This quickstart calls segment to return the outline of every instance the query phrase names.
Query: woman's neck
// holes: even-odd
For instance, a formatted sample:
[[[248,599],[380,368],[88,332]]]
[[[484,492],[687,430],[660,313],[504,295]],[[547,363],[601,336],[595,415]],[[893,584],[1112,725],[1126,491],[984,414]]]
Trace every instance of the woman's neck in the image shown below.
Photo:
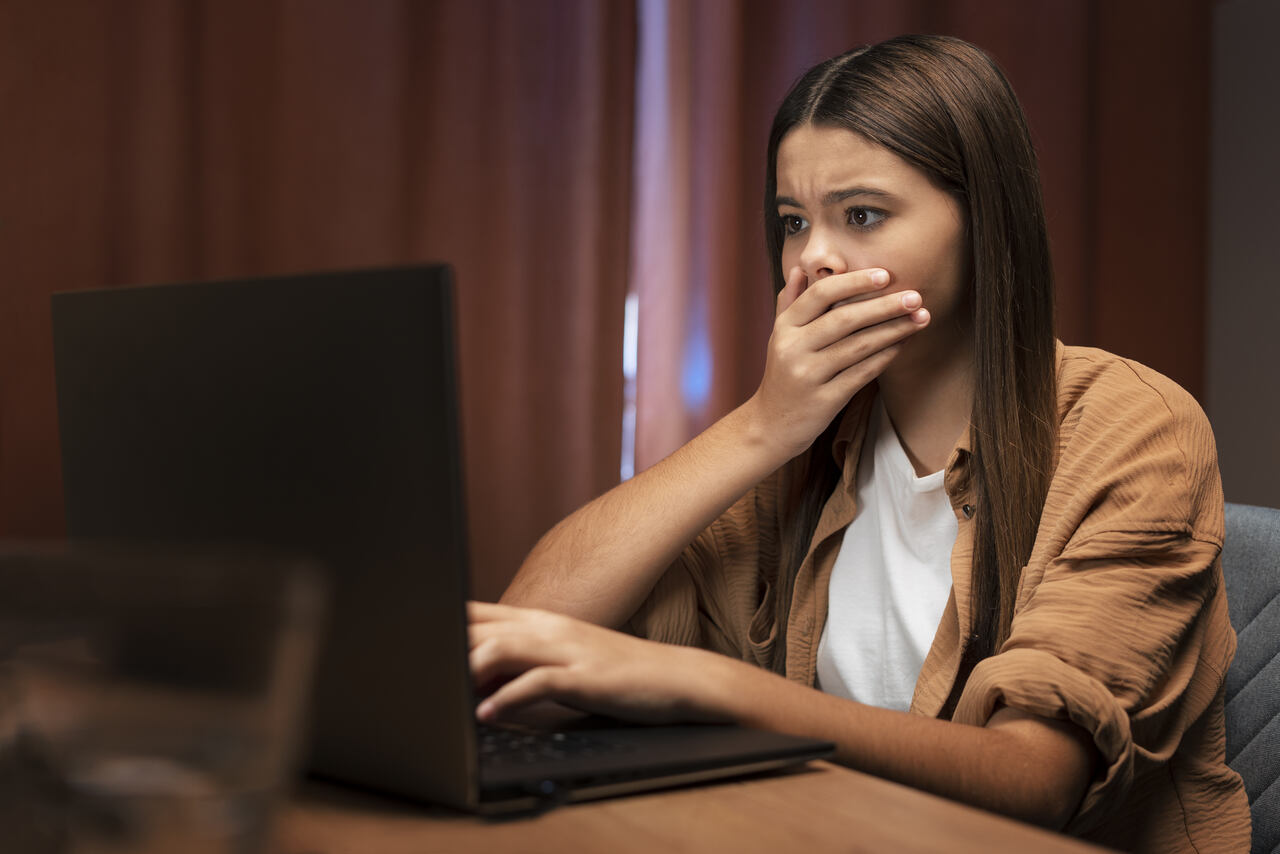
[[[944,468],[951,452],[970,422],[974,390],[974,375],[971,338],[960,329],[926,329],[905,343],[903,349],[878,380],[883,405],[918,476],[924,476]]]

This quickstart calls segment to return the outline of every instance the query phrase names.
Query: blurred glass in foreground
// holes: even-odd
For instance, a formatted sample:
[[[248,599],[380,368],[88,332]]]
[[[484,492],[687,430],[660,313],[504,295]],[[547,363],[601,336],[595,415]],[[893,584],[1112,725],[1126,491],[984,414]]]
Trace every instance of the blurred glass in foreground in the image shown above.
[[[305,562],[253,554],[76,547],[0,547],[0,823],[3,851],[35,854],[104,852],[216,854],[261,852],[268,838],[274,808],[292,781],[322,617],[323,591],[319,573]]]

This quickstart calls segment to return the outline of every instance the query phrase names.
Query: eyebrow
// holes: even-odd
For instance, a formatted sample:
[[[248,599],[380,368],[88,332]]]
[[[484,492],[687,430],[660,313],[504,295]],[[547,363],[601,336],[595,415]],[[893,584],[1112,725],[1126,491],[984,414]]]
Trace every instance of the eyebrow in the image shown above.
[[[853,187],[849,188],[831,190],[823,196],[821,202],[824,207],[839,203],[856,196],[869,196],[887,199],[892,198],[892,194],[880,189],[865,187]],[[776,205],[802,208],[798,201],[788,196],[776,196],[775,201]]]

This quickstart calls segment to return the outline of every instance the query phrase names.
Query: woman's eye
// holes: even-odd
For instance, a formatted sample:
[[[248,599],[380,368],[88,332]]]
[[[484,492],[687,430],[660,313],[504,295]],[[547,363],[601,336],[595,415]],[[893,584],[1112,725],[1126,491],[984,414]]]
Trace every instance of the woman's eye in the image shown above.
[[[885,219],[885,215],[883,211],[862,207],[852,207],[847,212],[847,216],[849,224],[864,228],[868,228],[876,226]]]
[[[804,228],[806,224],[803,218],[795,215],[785,214],[780,216],[785,235],[793,235],[798,233]]]

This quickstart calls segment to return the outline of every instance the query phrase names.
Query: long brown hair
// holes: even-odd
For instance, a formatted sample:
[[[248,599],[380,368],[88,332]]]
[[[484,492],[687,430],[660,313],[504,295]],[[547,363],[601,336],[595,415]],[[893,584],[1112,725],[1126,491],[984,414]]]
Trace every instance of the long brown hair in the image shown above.
[[[1036,158],[1023,113],[1006,78],[986,53],[959,39],[936,36],[904,36],[870,47],[853,50],[815,66],[795,84],[776,113],[769,140],[765,194],[766,238],[777,288],[782,288],[782,223],[776,212],[776,162],[779,145],[790,130],[805,123],[848,129],[898,155],[954,197],[965,212],[971,261],[975,389],[970,430],[975,536],[972,574],[974,619],[960,684],[975,662],[994,653],[1008,635],[1021,568],[1029,558],[1051,474],[1057,432],[1052,272]],[[774,668],[785,670],[785,632],[795,574],[807,552],[820,513],[839,476],[830,452],[835,423],[789,467],[795,498],[783,530],[784,555],[777,586],[780,631]]]

